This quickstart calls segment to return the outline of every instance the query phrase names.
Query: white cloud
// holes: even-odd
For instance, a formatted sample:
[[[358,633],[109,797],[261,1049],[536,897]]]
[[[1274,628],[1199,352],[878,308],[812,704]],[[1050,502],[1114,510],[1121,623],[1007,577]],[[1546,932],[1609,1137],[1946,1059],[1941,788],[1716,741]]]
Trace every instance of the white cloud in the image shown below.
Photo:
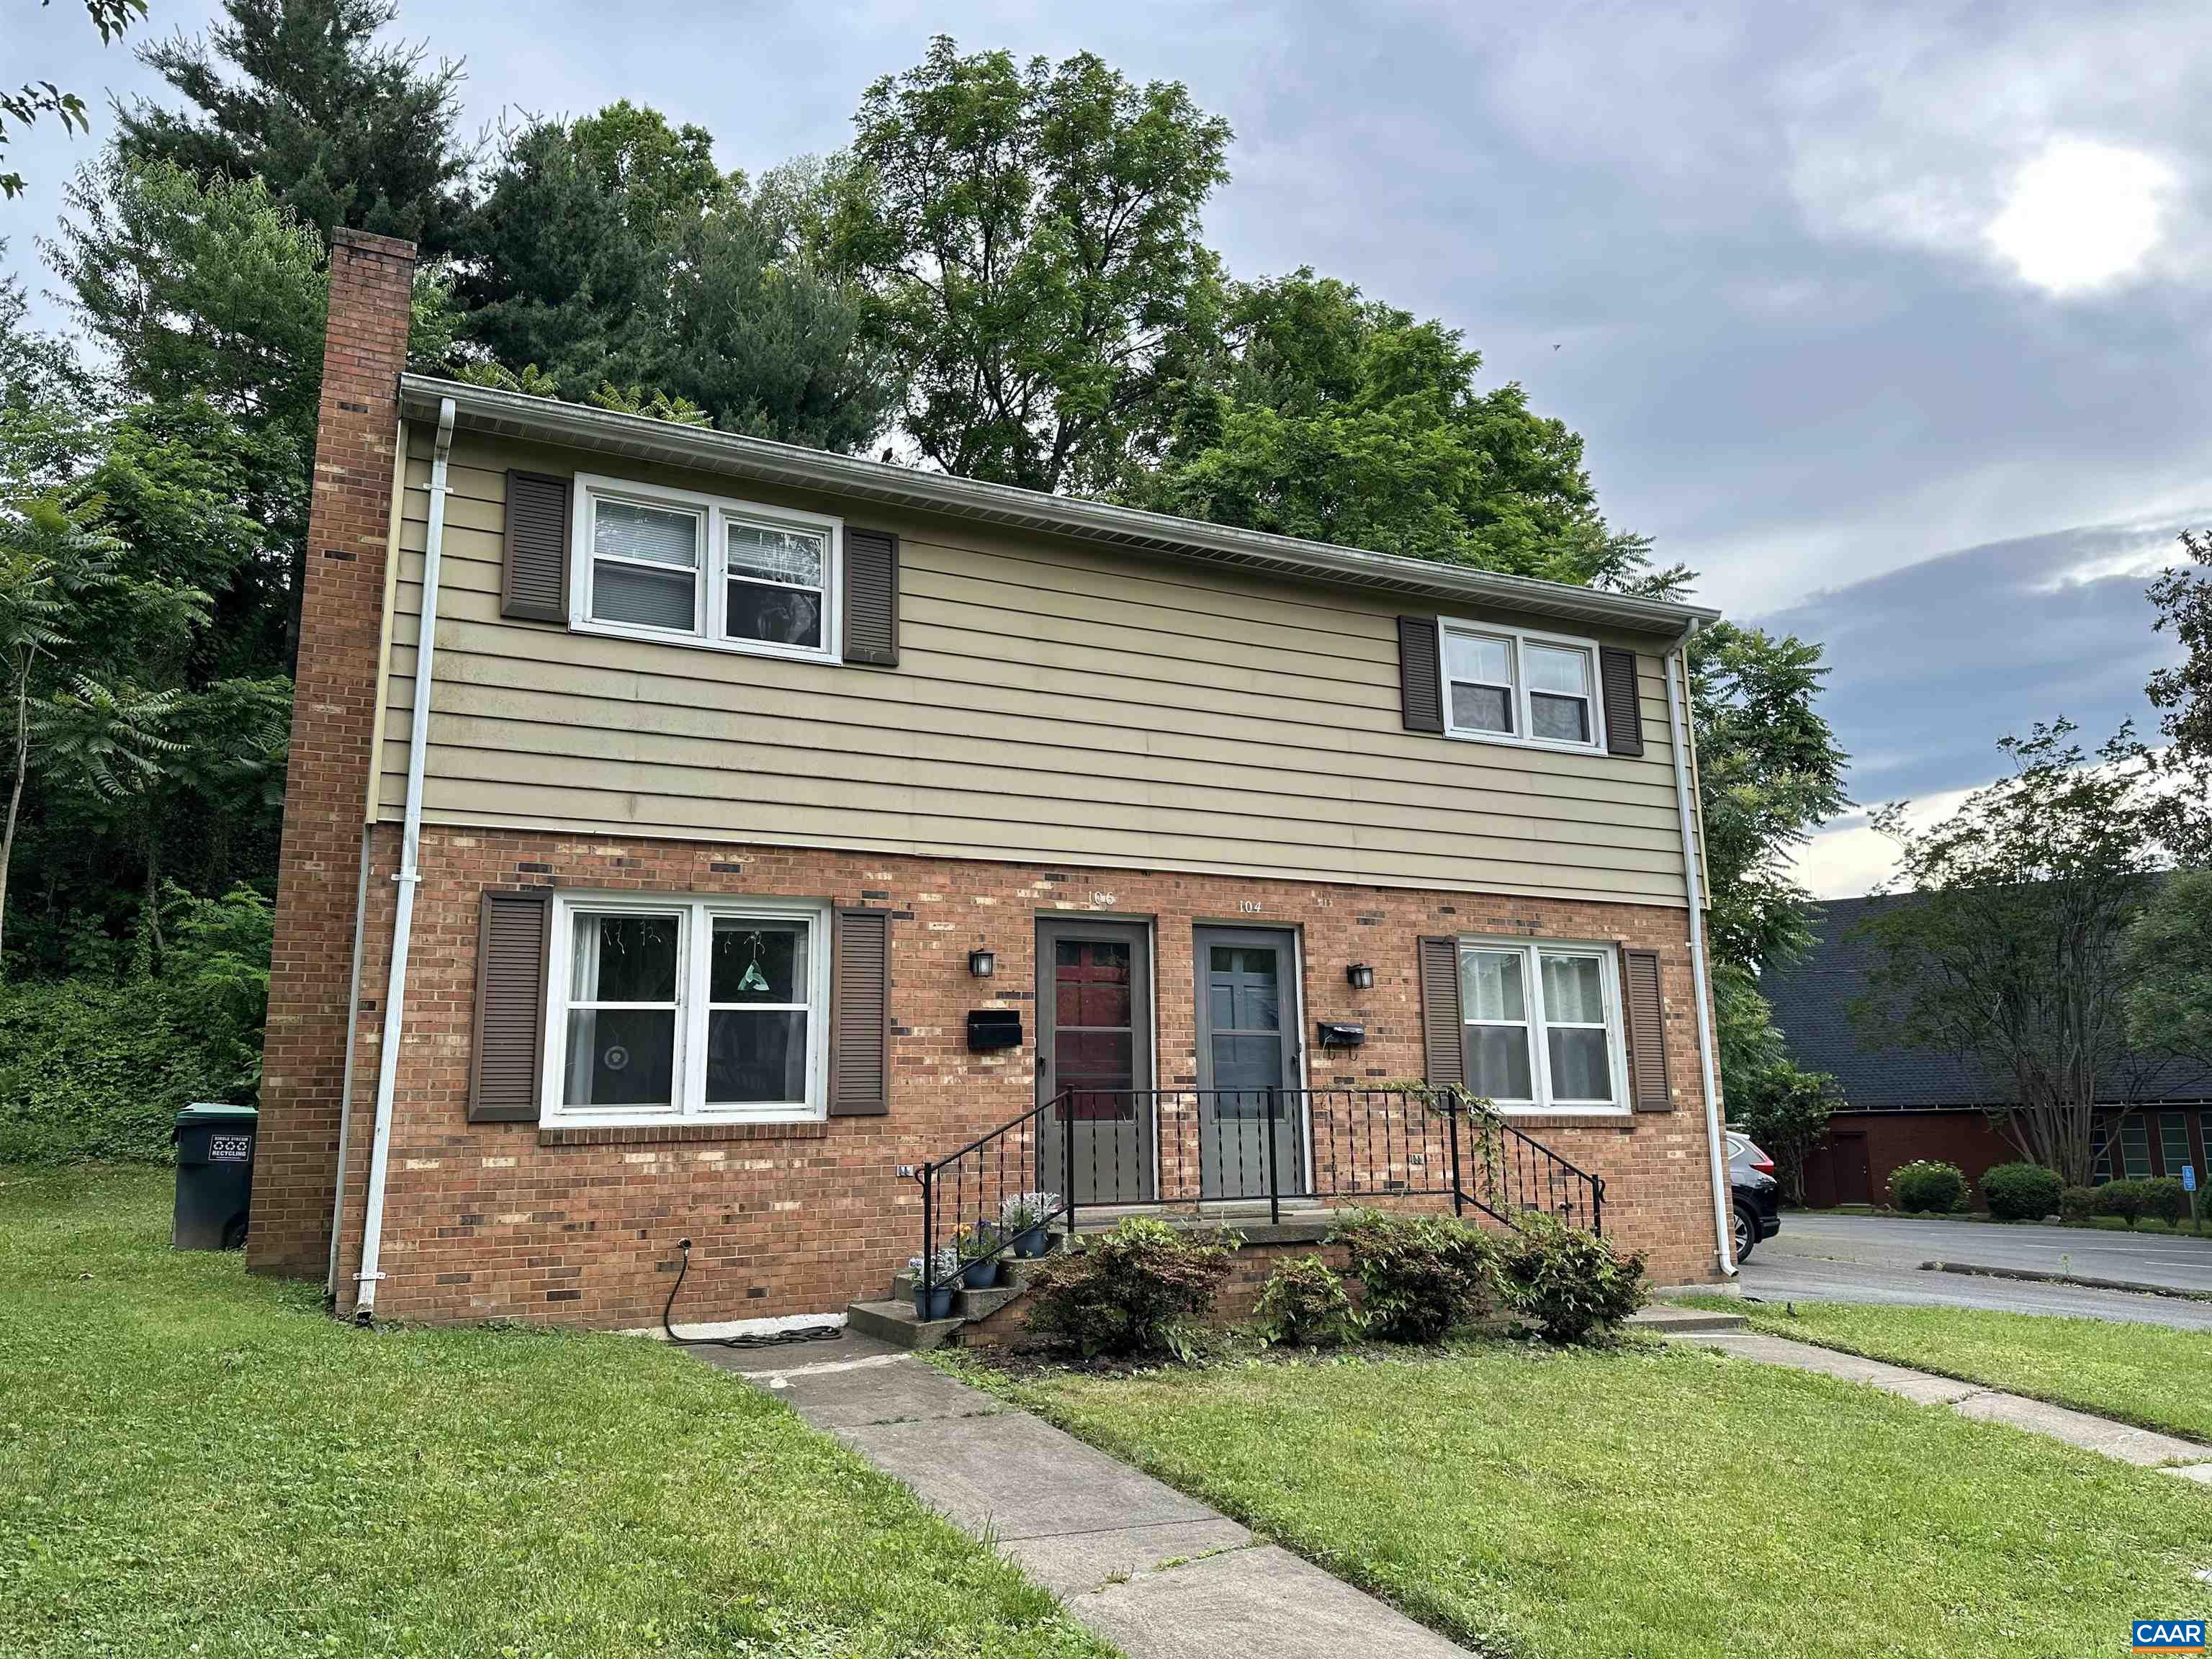
[[[2057,296],[2094,292],[2138,274],[2160,242],[2176,179],[2167,164],[2142,150],[2073,137],[2055,138],[2014,175],[2004,207],[1986,228],[1987,240],[2021,279]]]
[[[1853,814],[1833,820],[1819,830],[1793,860],[1794,875],[1818,899],[1833,899],[1858,896],[1869,893],[1891,875],[1897,864],[1897,842],[1873,829],[1866,814]],[[1972,791],[1971,787],[1938,793],[1914,801],[1906,811],[1906,822],[1913,828],[1924,829],[1954,813]]]

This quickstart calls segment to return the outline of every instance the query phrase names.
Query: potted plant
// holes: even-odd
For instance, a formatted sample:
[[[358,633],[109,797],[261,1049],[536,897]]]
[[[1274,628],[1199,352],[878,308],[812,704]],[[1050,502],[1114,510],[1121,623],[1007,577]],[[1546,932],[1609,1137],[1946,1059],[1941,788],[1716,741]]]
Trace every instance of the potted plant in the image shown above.
[[[999,1253],[1002,1246],[995,1229],[988,1224],[982,1224],[972,1230],[963,1228],[955,1233],[954,1244],[961,1267],[961,1285],[974,1291],[993,1288],[999,1276]]]
[[[1048,1224],[1060,1212],[1060,1197],[1056,1193],[1041,1191],[1010,1195],[1001,1202],[1001,1233],[1009,1239],[1015,1257],[1026,1260],[1042,1257],[1048,1246]]]
[[[919,1255],[910,1258],[907,1267],[915,1285],[914,1292],[916,1317],[924,1321],[943,1320],[951,1317],[952,1293],[963,1267],[957,1251],[948,1245],[936,1249],[932,1263]]]

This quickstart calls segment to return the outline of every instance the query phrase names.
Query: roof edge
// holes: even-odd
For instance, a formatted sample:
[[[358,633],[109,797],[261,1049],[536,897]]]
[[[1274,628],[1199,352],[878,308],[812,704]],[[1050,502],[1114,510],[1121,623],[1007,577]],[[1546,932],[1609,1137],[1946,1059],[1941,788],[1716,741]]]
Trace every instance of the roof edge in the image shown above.
[[[414,418],[434,417],[440,401],[451,398],[463,428],[687,466],[1003,526],[1012,526],[1158,555],[1243,568],[1367,591],[1492,605],[1643,633],[1678,635],[1720,618],[1717,610],[1222,526],[1080,498],[1057,495],[410,373],[400,377],[401,413]]]

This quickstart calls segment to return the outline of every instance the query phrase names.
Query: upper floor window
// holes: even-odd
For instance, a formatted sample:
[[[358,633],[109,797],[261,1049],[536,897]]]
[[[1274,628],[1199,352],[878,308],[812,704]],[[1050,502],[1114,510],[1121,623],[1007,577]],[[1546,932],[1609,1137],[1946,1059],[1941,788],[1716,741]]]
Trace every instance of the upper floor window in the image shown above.
[[[690,641],[730,649],[815,659],[834,655],[835,601],[843,526],[836,518],[600,477],[580,476],[573,624],[581,629]]]
[[[1446,730],[1452,736],[1583,750],[1601,748],[1603,742],[1596,684],[1596,649],[1590,641],[1446,621],[1441,627]]]

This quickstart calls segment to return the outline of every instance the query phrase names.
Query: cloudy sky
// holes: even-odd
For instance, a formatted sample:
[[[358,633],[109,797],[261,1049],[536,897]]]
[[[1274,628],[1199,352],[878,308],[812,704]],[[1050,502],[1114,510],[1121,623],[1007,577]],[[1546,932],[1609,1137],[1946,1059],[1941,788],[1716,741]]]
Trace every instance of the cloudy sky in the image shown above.
[[[1234,179],[1207,212],[1209,235],[1240,276],[1309,265],[1464,329],[1488,366],[1583,432],[1608,516],[1702,573],[1701,594],[1735,614],[1826,641],[1834,665],[1826,710],[1855,756],[1854,796],[1946,802],[1993,774],[1996,736],[2062,713],[2098,738],[2143,708],[2142,682],[2172,647],[2151,634],[2142,589],[2185,525],[2210,523],[2212,189],[2197,159],[2211,151],[2212,13],[2197,0],[1776,5],[1770,0],[1369,5],[1115,0],[1112,4],[626,3],[618,31],[597,0],[536,0],[524,29],[511,3],[401,0],[404,28],[467,65],[471,126],[518,111],[580,112],[624,94],[712,130],[725,164],[753,169],[839,145],[864,84],[916,61],[933,32],[1025,54],[1093,50],[1137,78],[1176,78],[1235,125]],[[85,92],[149,88],[120,47],[101,49],[75,4],[0,0],[9,10],[9,80],[35,75]],[[65,170],[88,151],[46,128],[9,146],[33,188],[0,213],[9,264],[40,283],[32,238],[52,225]],[[1806,859],[1806,878],[1825,896],[1861,891],[1886,869],[1886,853],[1856,817],[1831,826]],[[151,30],[198,27],[207,0],[152,0]]]

